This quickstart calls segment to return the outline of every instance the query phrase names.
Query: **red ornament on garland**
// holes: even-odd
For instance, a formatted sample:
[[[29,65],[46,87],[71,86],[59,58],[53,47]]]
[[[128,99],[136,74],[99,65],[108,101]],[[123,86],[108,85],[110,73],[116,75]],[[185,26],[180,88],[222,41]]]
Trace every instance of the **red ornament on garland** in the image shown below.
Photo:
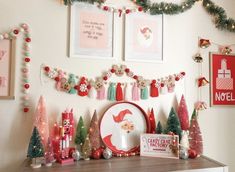
[[[97,159],[97,160],[101,158],[101,154],[102,155],[100,150],[98,149],[94,150],[92,152],[92,157],[93,159]]]
[[[47,73],[48,72],[50,71],[50,68],[47,66],[45,66],[44,69]]]
[[[109,7],[108,6],[104,6],[103,9],[103,10],[108,11],[109,9]]]
[[[129,67],[128,69],[127,67],[125,70],[126,73],[129,73],[130,71]]]
[[[187,74],[185,72],[181,72],[181,75],[185,76]]]
[[[30,62],[30,58],[26,57],[25,60],[25,62],[28,62],[26,63]]]
[[[58,82],[59,82],[60,78],[57,76],[56,78],[55,76],[55,81]]]
[[[115,73],[115,69],[112,68],[110,71],[112,72],[110,73]]]
[[[132,77],[136,80],[139,78],[137,77],[139,76],[135,75]]]
[[[26,89],[27,89],[31,86],[29,84],[25,84],[24,87]]]
[[[22,110],[26,113],[30,110],[28,109],[30,108],[26,107]]]
[[[180,78],[177,76],[175,78],[176,81],[179,81]]]
[[[142,7],[138,7],[138,11],[140,12],[144,10],[143,9]]]
[[[130,9],[126,9],[126,14],[128,14],[132,11]]]
[[[161,83],[160,86],[163,87],[166,85],[163,83]]]
[[[12,32],[17,35],[19,32],[20,31],[16,29]]]
[[[106,81],[108,78],[107,76],[104,76],[103,79],[104,80]]]
[[[78,92],[78,95],[81,96],[87,96],[88,94],[87,82],[85,77],[82,77],[79,84],[77,88]]]
[[[26,39],[25,37],[25,41],[29,43],[30,41],[31,43],[31,38],[27,37]]]

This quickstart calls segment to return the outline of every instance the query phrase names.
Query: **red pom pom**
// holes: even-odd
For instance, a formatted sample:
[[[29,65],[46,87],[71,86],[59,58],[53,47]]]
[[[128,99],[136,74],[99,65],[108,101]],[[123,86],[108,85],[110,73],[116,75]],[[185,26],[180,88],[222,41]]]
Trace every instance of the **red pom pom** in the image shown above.
[[[25,38],[26,43],[27,42],[31,42],[31,38],[27,37],[29,38]]]
[[[129,73],[130,71],[129,67],[128,69],[127,67],[125,70],[126,73]]]
[[[163,87],[166,85],[163,83],[161,83],[160,86]]]
[[[104,76],[103,79],[104,80],[106,81],[108,78],[107,76]]]
[[[108,6],[104,6],[103,9],[103,10],[108,11],[109,9],[109,7]]]
[[[152,83],[156,83],[156,82],[155,78],[153,81],[152,79]]]
[[[22,110],[26,113],[29,111],[29,108],[26,107]]]
[[[179,81],[180,78],[177,76],[175,78],[176,81]]]
[[[27,89],[31,86],[28,84],[24,84],[24,88]]]
[[[111,73],[114,73],[115,71],[115,69],[111,69]]]
[[[181,72],[181,75],[185,76],[186,73],[185,72]]]
[[[100,159],[101,157],[101,153],[99,149],[95,150],[93,150],[92,153],[92,158],[96,159]]]
[[[196,151],[192,149],[190,149],[188,150],[189,156],[189,158],[193,159],[197,157],[198,156]]]
[[[138,7],[138,11],[140,12],[144,10],[143,9],[142,7]]]
[[[30,58],[26,57],[25,60],[25,62],[30,62]]]
[[[50,71],[50,68],[47,66],[45,66],[44,69],[47,73],[48,72]]]
[[[139,76],[135,75],[132,77],[137,80],[139,78],[137,77]]]
[[[20,31],[16,29],[12,32],[17,35],[19,32]]]
[[[91,89],[91,85],[87,85],[87,89]]]
[[[128,14],[132,11],[130,9],[126,9],[126,14]]]
[[[81,77],[81,81],[85,81],[86,78],[85,77]]]
[[[55,81],[58,82],[60,80],[59,77],[55,77]]]

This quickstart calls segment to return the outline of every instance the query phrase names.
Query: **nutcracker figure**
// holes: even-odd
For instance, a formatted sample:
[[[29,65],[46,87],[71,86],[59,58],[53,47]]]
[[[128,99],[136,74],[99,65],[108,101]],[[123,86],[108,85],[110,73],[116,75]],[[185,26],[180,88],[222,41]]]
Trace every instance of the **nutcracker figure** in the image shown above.
[[[70,142],[72,139],[74,131],[74,126],[73,113],[73,109],[72,109],[69,111],[67,110],[62,113],[62,127],[61,125],[59,129],[60,131],[60,154],[59,159],[58,161],[62,164],[64,164],[73,163],[73,159],[70,154],[72,148],[70,146]]]

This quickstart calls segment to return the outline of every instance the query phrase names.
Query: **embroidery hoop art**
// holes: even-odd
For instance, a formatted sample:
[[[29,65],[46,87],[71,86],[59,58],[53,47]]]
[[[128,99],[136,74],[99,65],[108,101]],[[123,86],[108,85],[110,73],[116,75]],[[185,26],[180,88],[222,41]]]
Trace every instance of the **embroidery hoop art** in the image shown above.
[[[107,108],[102,117],[100,123],[100,132],[102,140],[106,147],[110,149],[113,153],[114,156],[127,156],[138,155],[140,152],[140,135],[144,133],[149,133],[150,124],[146,113],[145,112],[140,106],[134,103],[126,101],[122,101],[124,102],[119,102],[115,103],[109,107]],[[129,113],[125,116],[129,116],[129,120],[130,120],[130,116],[132,117],[133,121],[133,125],[137,123],[138,124],[137,129],[139,130],[135,130],[132,132],[139,132],[135,137],[132,135],[133,140],[123,139],[119,142],[118,141],[118,145],[112,145],[112,134],[110,133],[115,133],[115,132],[120,134],[120,137],[125,138],[126,134],[123,135],[121,130],[114,130],[116,126],[120,124],[115,124],[115,121],[111,122],[110,119],[113,119],[113,113],[113,112],[117,112],[114,115],[115,116],[121,112],[127,110],[131,110],[129,111],[132,112],[131,116],[130,113]],[[126,146],[130,146],[133,145],[130,149],[126,150],[124,150]],[[117,137],[113,137],[117,140],[119,139]],[[133,111],[135,116],[134,118],[133,116]],[[126,121],[125,119],[121,122]],[[119,150],[118,148],[115,147],[119,147]]]

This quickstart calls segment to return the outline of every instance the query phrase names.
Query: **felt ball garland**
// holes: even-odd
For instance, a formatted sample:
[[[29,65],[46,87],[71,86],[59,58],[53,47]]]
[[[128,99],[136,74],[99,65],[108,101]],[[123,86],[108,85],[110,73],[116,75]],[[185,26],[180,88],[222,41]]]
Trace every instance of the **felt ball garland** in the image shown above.
[[[23,49],[23,65],[21,70],[22,74],[22,103],[23,107],[22,109],[25,113],[29,111],[30,110],[29,105],[29,91],[30,87],[29,78],[29,74],[30,70],[29,69],[31,60],[30,53],[31,48],[30,44],[32,40],[31,40],[29,27],[28,25],[24,23],[18,27],[13,29],[9,32],[3,33],[1,34],[0,32],[0,40],[7,39],[16,39],[22,32],[24,35],[24,39],[23,37],[24,42]]]
[[[149,96],[154,97],[158,97],[160,94],[159,90],[164,87],[164,94],[168,92],[170,93],[174,91],[175,83],[180,80],[184,78],[186,74],[185,72],[181,72],[177,74],[170,75],[164,78],[153,79],[151,80],[146,79],[141,76],[135,74],[125,65],[113,65],[108,71],[103,73],[103,75],[99,77],[95,80],[82,76],[82,77],[66,72],[56,68],[52,68],[48,66],[43,66],[44,73],[48,78],[53,79],[56,83],[56,89],[59,91],[64,91],[71,94],[75,91],[72,90],[77,90],[78,94],[77,95],[82,97],[86,97],[95,98],[94,91],[96,89],[96,99],[102,100],[107,99],[111,101],[122,101],[131,97],[133,101],[137,101],[140,99],[145,100],[149,98]],[[115,75],[121,78],[124,74],[134,81],[133,83],[109,82],[109,79],[113,76],[111,75]],[[109,84],[106,91],[105,85]],[[132,85],[132,89],[129,88],[129,85]],[[71,76],[73,76],[72,83],[71,80]],[[74,84],[76,81],[78,84]]]

